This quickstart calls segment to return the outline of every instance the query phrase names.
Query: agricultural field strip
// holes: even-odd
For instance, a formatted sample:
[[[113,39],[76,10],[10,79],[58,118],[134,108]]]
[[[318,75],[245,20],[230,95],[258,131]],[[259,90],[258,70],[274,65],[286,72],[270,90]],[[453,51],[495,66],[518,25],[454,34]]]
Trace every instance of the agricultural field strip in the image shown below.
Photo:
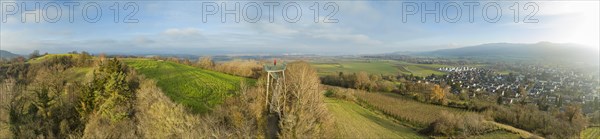
[[[479,114],[477,113],[459,109],[423,103],[412,100],[408,98],[404,98],[401,96],[395,96],[395,94],[367,93],[357,93],[357,97],[362,101],[364,101],[374,108],[394,117],[402,122],[417,125],[423,127],[436,120],[442,111],[446,111],[456,115]],[[529,132],[507,125],[491,121],[488,121],[496,126],[497,128],[506,130],[517,134],[524,138],[535,136]]]
[[[363,71],[374,74],[399,74],[397,73],[412,74],[419,76],[428,76],[432,74],[445,74],[445,72],[437,71],[437,68],[446,67],[452,67],[452,66],[436,64],[417,64],[400,61],[387,60],[385,61],[345,61],[343,60],[336,63],[330,63],[332,62],[324,63],[312,63],[313,66],[318,69],[318,70],[321,75],[334,74],[338,72],[345,72],[352,73],[356,72]]]
[[[498,127],[506,130],[517,134],[521,136],[521,138],[531,138],[535,135],[527,131],[513,127],[509,125],[504,125],[506,124],[499,123],[492,121],[487,121],[490,122],[496,126]]]
[[[422,126],[426,126],[437,119],[439,114],[444,111],[459,115],[464,115],[468,113],[476,114],[476,113],[458,109],[441,106],[436,105],[426,104],[412,100],[407,100],[407,98],[397,98],[385,95],[378,93],[357,93],[358,98],[363,101],[364,101],[373,107],[402,121]]]
[[[422,136],[417,134],[417,132],[407,127],[398,124],[375,113],[371,111],[361,107],[356,104],[342,100],[332,99],[328,99],[325,101],[327,106],[335,120],[335,125],[337,133],[337,138],[425,138]]]

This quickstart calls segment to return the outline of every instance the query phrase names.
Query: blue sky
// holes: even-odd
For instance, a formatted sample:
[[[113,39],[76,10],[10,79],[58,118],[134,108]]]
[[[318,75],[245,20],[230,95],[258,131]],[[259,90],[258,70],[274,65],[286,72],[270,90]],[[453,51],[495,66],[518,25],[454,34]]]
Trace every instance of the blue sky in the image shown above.
[[[399,51],[426,51],[500,42],[517,43],[535,43],[543,41],[581,44],[591,49],[597,50],[599,41],[599,1],[506,1],[502,2],[482,1],[425,1],[349,1],[308,1],[288,1],[276,2],[273,13],[274,22],[269,22],[269,2],[260,1],[177,1],[113,1],[109,2],[93,1],[78,1],[73,13],[74,23],[69,22],[69,11],[65,1],[39,1],[40,7],[36,9],[35,2],[6,1],[2,0],[0,10],[3,16],[0,25],[0,49],[25,54],[37,49],[43,52],[60,53],[76,50],[80,51],[84,50],[96,53],[175,54],[210,55],[221,54],[272,54],[295,53],[332,55],[345,54],[362,54],[383,53]],[[95,4],[102,8],[102,15],[97,22],[91,23],[83,19],[84,7]],[[222,7],[233,9],[236,3],[240,3],[240,22],[236,23],[233,15],[226,15],[226,23],[221,22]],[[421,11],[409,15],[411,6],[417,6],[419,11],[424,7],[440,14],[440,22],[436,24],[434,15],[425,15],[426,23],[421,22]],[[132,11],[134,6],[139,9],[133,18],[140,22],[134,23],[122,23],[123,19]],[[22,13],[24,3],[27,10],[37,10],[30,13],[41,12],[40,23],[36,23],[32,14]],[[207,22],[203,22],[203,13],[210,13],[210,4],[216,4],[217,14],[207,15]],[[115,2],[119,4],[119,23],[113,22]],[[484,13],[492,20],[498,13],[494,5],[501,9],[499,20],[491,22],[484,19]],[[473,11],[473,22],[469,22],[469,7],[464,5],[477,4]],[[314,20],[314,2],[319,4],[318,24]],[[86,9],[90,20],[98,12],[91,6]],[[254,4],[260,5],[260,21],[250,22],[258,13]],[[525,17],[533,12],[531,19],[537,19],[537,23],[524,23]],[[301,16],[297,20],[292,20],[297,14],[294,5],[302,9]],[[60,12],[60,20],[54,23],[44,20],[58,17]],[[337,19],[337,23],[323,23],[327,19]],[[337,7],[337,12],[330,18],[326,17]],[[515,13],[515,2],[519,5],[519,14]],[[134,5],[125,10],[124,6],[129,2]],[[519,15],[519,23],[514,22],[514,15]],[[15,3],[18,7],[16,13],[12,12]],[[293,23],[284,18],[286,14]],[[60,10],[53,6],[55,3],[59,6]],[[288,7],[287,11],[283,10],[287,3]],[[25,23],[21,22],[22,17],[26,19]],[[461,10],[460,14],[457,10],[457,5]],[[484,8],[489,5],[486,13]],[[439,8],[434,7],[439,2]],[[407,17],[404,23],[402,17]],[[453,23],[451,19],[459,20]]]

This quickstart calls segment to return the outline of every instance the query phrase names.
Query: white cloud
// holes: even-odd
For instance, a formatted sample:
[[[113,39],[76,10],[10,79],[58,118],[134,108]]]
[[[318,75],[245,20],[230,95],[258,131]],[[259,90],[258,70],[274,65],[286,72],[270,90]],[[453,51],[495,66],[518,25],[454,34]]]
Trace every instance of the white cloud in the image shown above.
[[[319,23],[297,24],[290,24],[268,23],[259,23],[257,24],[250,24],[250,26],[245,26],[244,25],[245,29],[251,28],[250,30],[260,34],[261,35],[272,35],[284,39],[288,41],[288,43],[295,43],[306,44],[316,42],[321,44],[326,43],[351,43],[350,45],[362,46],[365,45],[379,45],[383,42],[374,39],[365,34],[360,33],[353,31],[353,29],[340,26],[334,23]]]
[[[200,29],[194,28],[186,28],[182,29],[176,28],[172,28],[164,31],[163,34],[171,36],[191,36],[200,35]]]
[[[134,38],[133,41],[135,43],[140,45],[151,44],[157,42],[149,38],[141,36],[138,36]]]
[[[539,3],[540,10],[539,15],[551,17],[553,20],[540,21],[539,27],[545,27],[546,33],[540,36],[548,41],[564,43],[577,43],[597,48],[600,44],[598,43],[599,33],[599,21],[600,13],[598,7],[600,3],[599,1],[574,1],[564,2],[561,1],[557,2],[547,2]]]
[[[595,13],[590,13],[590,9],[597,8],[598,4],[598,1],[551,1],[547,2],[537,2],[533,4],[538,5],[539,9],[538,13],[535,14],[543,16],[546,15],[557,15],[578,14],[593,14]]]
[[[342,42],[344,41],[348,41],[353,42],[358,44],[377,45],[382,44],[382,42],[380,41],[371,39],[370,37],[362,34],[321,34],[313,36],[315,38],[320,38],[329,40],[334,41]]]
[[[274,23],[269,23],[271,24],[266,24],[263,26],[262,26],[265,31],[276,34],[283,35],[290,35],[298,33],[299,31],[288,27],[283,25]]]

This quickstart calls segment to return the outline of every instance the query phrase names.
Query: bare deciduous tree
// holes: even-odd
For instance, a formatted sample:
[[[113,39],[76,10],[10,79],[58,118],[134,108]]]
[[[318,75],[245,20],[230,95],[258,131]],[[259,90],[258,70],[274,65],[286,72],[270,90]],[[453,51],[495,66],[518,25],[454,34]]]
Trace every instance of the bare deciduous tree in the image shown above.
[[[286,73],[286,93],[284,96],[286,100],[282,114],[282,118],[280,121],[280,126],[281,130],[279,136],[282,138],[314,138],[325,137],[327,136],[326,132],[330,125],[330,117],[323,101],[324,97],[319,87],[320,86],[320,82],[315,70],[306,62],[296,62],[288,65]]]
[[[201,57],[197,62],[198,66],[205,69],[213,69],[215,65],[211,57],[209,56],[204,56],[206,57]]]

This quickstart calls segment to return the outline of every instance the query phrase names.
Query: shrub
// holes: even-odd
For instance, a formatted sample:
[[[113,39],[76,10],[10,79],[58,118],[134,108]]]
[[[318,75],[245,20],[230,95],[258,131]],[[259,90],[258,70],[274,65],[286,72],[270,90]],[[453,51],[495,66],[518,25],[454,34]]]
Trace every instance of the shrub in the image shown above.
[[[225,73],[244,77],[253,78],[258,78],[260,75],[262,71],[262,66],[258,61],[250,60],[234,60],[228,62],[222,63],[214,66],[214,70]]]
[[[587,124],[586,118],[582,115],[581,108],[577,105],[567,105],[564,111],[552,110],[553,112],[540,111],[537,106],[529,104],[531,105],[513,105],[509,107],[494,107],[489,110],[493,110],[492,116],[494,120],[503,123],[522,129],[533,132],[548,138],[574,138],[579,136],[581,132]],[[560,127],[562,128],[555,128]]]
[[[486,132],[491,129],[488,125],[486,125],[485,121],[482,116],[475,114],[469,114],[462,116],[456,115],[448,112],[443,110],[440,114],[438,119],[431,123],[428,127],[420,132],[430,135],[436,136],[455,137],[465,137],[473,135],[478,135]]]
[[[329,86],[328,86],[323,87],[327,90],[326,95],[328,91],[329,92],[333,93],[328,97],[331,97],[336,98],[353,102],[357,102],[357,100],[355,96],[355,93],[358,91],[354,89],[343,88],[341,87]]]
[[[335,92],[331,90],[326,90],[324,94],[324,96],[329,97],[333,97],[335,94]]]

